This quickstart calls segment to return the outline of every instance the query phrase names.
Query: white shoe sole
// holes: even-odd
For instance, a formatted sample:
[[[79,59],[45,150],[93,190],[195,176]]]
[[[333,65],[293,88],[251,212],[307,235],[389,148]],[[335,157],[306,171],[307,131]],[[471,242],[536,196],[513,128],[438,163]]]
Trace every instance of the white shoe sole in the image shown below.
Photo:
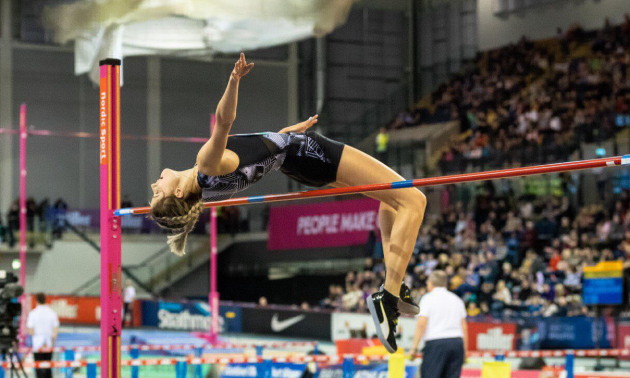
[[[383,332],[380,326],[380,322],[376,311],[377,311],[373,300],[371,296],[368,296],[366,300],[367,305],[370,313],[372,317],[378,337],[381,342],[386,349],[390,353],[395,353],[396,351],[387,341],[386,336],[384,336]]]

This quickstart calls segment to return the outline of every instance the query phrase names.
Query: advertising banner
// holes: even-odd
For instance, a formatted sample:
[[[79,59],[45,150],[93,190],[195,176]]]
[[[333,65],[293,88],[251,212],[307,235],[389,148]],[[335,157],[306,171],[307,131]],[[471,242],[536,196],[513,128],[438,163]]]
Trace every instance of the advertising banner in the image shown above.
[[[617,327],[616,348],[619,349],[630,349],[630,322],[619,322]],[[630,359],[626,357],[625,360]]]
[[[516,325],[512,323],[490,323],[468,322],[468,330],[469,334],[468,341],[468,350],[472,351],[493,350],[514,350],[516,338]]]
[[[368,339],[377,338],[374,323],[370,315],[366,313],[361,314],[355,313],[332,313],[332,341],[361,338]],[[399,318],[397,334],[402,336],[397,342],[400,347],[411,348],[416,325],[416,319],[411,317],[403,317]]]
[[[584,304],[589,305],[620,305],[623,301],[623,261],[606,261],[600,262],[595,266],[584,268],[584,278],[582,295]]]
[[[369,232],[377,228],[377,218],[379,205],[378,201],[367,198],[365,199],[339,201],[314,204],[274,207],[270,209],[268,250],[300,249],[351,246],[365,244],[368,238]]]
[[[532,350],[539,349],[595,349],[596,345],[596,335],[599,335],[599,348],[610,348],[614,343],[614,328],[609,330],[615,324],[604,319],[596,320],[592,318],[582,317],[550,317],[522,321],[520,327],[521,337],[522,339],[518,349]]]
[[[210,317],[211,312],[208,302],[170,302],[145,300],[141,302],[142,326],[155,327],[162,329],[186,331],[206,331],[210,329],[211,318]],[[241,332],[241,308],[236,306],[220,306],[220,321],[221,332]]]
[[[617,336],[617,344],[616,348],[621,349],[630,349],[630,322],[620,322],[617,328],[618,333]]]
[[[254,378],[259,376],[257,373],[257,366],[263,366],[260,364],[244,363],[242,364],[230,364],[225,367],[220,376],[222,378],[237,378],[250,377]],[[301,378],[306,368],[306,364],[280,363],[272,363],[271,372],[271,378]]]
[[[327,312],[305,311],[255,307],[254,308],[242,307],[242,332],[265,335],[284,336],[311,338],[319,340],[330,340],[331,336],[331,314]]]
[[[46,295],[46,303],[57,315],[61,324],[81,324],[92,325],[99,324],[101,315],[100,298],[96,297],[57,296]],[[35,308],[36,305],[34,296],[31,296],[32,301],[31,308]]]

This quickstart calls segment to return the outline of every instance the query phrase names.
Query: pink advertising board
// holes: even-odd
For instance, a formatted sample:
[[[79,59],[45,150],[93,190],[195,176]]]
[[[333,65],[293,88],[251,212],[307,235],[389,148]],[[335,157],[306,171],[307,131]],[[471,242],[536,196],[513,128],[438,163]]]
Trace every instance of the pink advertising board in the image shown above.
[[[373,199],[365,198],[365,199],[334,201],[325,203],[274,207],[270,209],[268,250],[300,249],[351,246],[365,244],[370,231],[378,229],[378,222],[377,222],[379,202]]]

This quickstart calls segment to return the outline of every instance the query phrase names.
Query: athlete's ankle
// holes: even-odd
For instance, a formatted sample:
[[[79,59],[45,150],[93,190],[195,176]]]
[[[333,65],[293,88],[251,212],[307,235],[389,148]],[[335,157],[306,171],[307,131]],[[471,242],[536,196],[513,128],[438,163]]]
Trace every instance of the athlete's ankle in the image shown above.
[[[384,294],[383,299],[385,303],[395,308],[397,308],[398,301],[399,297],[398,296],[393,294],[387,290],[383,290]]]

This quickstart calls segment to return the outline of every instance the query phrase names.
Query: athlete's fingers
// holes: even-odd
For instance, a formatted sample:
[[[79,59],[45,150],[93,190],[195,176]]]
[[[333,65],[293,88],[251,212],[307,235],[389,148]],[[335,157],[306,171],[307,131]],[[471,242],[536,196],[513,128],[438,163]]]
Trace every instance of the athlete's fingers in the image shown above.
[[[247,64],[243,69],[243,75],[247,74],[254,66],[254,63],[249,63],[251,64]]]

